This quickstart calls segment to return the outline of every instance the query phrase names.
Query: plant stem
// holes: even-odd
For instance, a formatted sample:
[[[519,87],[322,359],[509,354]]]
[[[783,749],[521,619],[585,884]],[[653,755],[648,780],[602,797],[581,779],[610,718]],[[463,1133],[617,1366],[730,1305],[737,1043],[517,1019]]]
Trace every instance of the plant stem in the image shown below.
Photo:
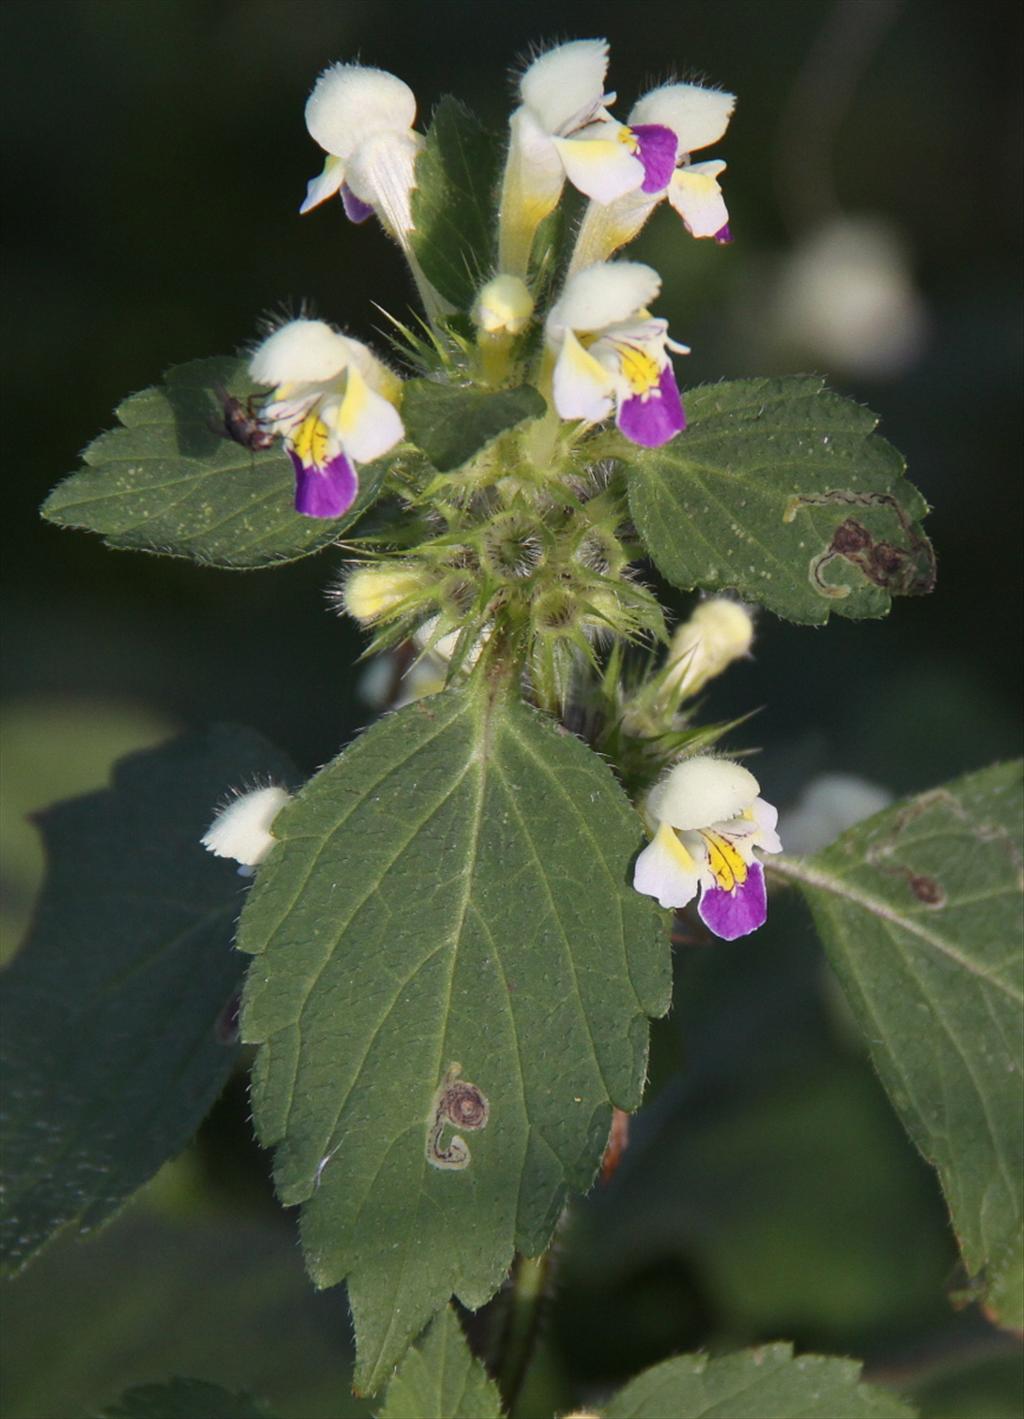
[[[508,1415],[512,1414],[528,1370],[537,1338],[551,1265],[551,1247],[538,1258],[519,1257],[508,1298],[508,1313],[505,1320],[497,1369],[497,1378]]]

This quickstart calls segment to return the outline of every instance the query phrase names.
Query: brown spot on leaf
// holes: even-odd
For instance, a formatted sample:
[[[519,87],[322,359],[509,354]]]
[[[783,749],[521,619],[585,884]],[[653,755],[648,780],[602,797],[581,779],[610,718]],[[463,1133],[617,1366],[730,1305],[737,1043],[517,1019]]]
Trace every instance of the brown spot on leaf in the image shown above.
[[[462,1065],[454,1061],[449,1067],[435,1095],[428,1126],[426,1156],[430,1165],[443,1170],[462,1170],[469,1165],[471,1158],[469,1148],[461,1137],[453,1134],[446,1146],[442,1140],[447,1128],[474,1131],[484,1128],[488,1124],[490,1108],[488,1099],[476,1085],[461,1079]]]
[[[878,538],[855,516],[848,517],[835,528],[828,545],[811,559],[808,572],[812,584],[821,595],[833,599],[848,596],[850,587],[825,580],[823,573],[839,557],[857,568],[868,581],[893,595],[923,595],[933,590],[935,582],[935,557],[930,541],[913,523],[897,500],[889,494],[831,490],[819,495],[798,495],[791,499],[783,515],[783,521],[792,522],[800,508],[836,505],[863,508],[884,508],[891,512],[899,524],[901,539],[895,542]]]
[[[908,871],[907,876],[908,885],[916,898],[924,904],[931,907],[940,908],[944,906],[946,901],[945,891],[935,879],[922,874],[915,874]]]

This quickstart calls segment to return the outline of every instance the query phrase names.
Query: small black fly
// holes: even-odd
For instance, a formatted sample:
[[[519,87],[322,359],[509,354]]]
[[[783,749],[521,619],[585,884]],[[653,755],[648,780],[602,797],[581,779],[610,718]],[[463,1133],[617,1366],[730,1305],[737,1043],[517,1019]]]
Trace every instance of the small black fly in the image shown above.
[[[256,396],[252,396],[245,402],[229,393],[222,385],[215,385],[214,391],[221,405],[222,413],[220,420],[211,418],[211,427],[223,437],[228,438],[253,452],[266,450],[272,446],[276,436],[262,421],[258,413],[254,412],[253,401]]]

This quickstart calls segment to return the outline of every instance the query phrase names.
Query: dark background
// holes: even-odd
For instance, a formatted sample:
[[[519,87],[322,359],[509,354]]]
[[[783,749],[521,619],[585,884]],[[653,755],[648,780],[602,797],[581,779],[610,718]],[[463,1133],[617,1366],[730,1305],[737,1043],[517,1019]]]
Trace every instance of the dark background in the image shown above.
[[[113,756],[179,728],[224,718],[257,726],[310,770],[333,755],[367,716],[353,692],[359,632],[325,612],[330,554],[265,574],[231,574],[103,547],[97,538],[40,524],[35,509],[128,392],[157,381],[167,365],[248,343],[262,313],[302,303],[367,340],[383,322],[371,303],[403,315],[411,294],[399,255],[374,226],[349,227],[336,203],[299,220],[296,207],[322,156],[304,130],[301,107],[319,69],[340,57],[395,70],[415,88],[424,119],[439,96],[453,90],[497,128],[509,110],[512,66],[537,41],[606,34],[621,106],[666,77],[702,75],[740,95],[737,115],[722,145],[735,245],[690,242],[663,210],[629,254],[659,267],[673,333],[695,349],[679,373],[686,381],[819,368],[839,390],[872,405],[935,511],[928,525],[939,555],[939,587],[929,599],[898,602],[887,621],[802,629],[762,617],[754,656],[713,689],[708,708],[717,717],[765,706],[748,735],[764,748],[757,772],[769,797],[783,802],[822,769],[858,773],[902,794],[1018,751],[1020,399],[1020,156],[1019,23],[1010,7],[953,0],[817,0],[519,4],[345,0],[6,0],[2,81],[7,333],[2,347],[5,444],[5,925],[18,935],[41,867],[24,811],[102,781]],[[656,1040],[652,1117],[664,1131],[668,1198],[647,1196],[652,1172],[584,1211],[544,1361],[559,1403],[681,1348],[787,1335],[801,1344],[865,1355],[888,1375],[944,1349],[954,1254],[930,1177],[903,1142],[828,993],[806,925],[783,909],[770,938],[754,1016],[749,951],[680,960],[687,996]],[[829,365],[821,350],[782,339],[775,323],[783,271],[817,220],[836,213],[883,218],[901,234],[927,329],[918,357],[884,377]],[[244,1135],[242,1092],[220,1112],[202,1153],[150,1205],[164,1220],[184,1196],[210,1209],[209,1188],[244,1197],[227,1141]],[[244,1382],[245,1365],[203,1359],[186,1353],[108,1369],[68,1390],[106,1400],[127,1380],[181,1371]],[[977,1375],[968,1408],[932,1411],[983,1419],[1005,1412],[991,1396],[981,1413]],[[315,1410],[272,1377],[270,1393],[296,1417]],[[755,1111],[745,1102],[755,1073],[781,1092]],[[627,1219],[654,1218],[670,1215],[627,1244]],[[767,1181],[788,1199],[786,1216],[763,1203]],[[972,1329],[962,1344],[972,1353],[990,1342]],[[685,1086],[672,1071],[682,1050],[690,1067]],[[66,1289],[55,1251],[48,1284]],[[250,1207],[272,1226],[262,1191]],[[34,1374],[53,1370],[44,1345]]]

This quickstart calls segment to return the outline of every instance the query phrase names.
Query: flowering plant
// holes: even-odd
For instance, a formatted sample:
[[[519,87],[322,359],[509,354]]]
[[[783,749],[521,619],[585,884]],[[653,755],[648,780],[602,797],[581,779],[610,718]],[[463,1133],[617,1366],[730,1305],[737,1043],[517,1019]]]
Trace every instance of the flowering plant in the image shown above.
[[[305,784],[278,751],[239,731],[180,748],[121,785],[124,812],[152,775],[175,786],[159,863],[144,862],[156,938],[171,928],[158,903],[176,892],[201,914],[175,929],[189,943],[187,1011],[218,1044],[167,1041],[166,1117],[149,1109],[145,1149],[125,1150],[135,1094],[110,1082],[119,1054],[91,1061],[64,1107],[63,1131],[79,1138],[97,1099],[127,1097],[125,1124],[81,1143],[79,1176],[69,1194],[47,1158],[48,1203],[16,1217],[12,1256],[23,1261],[61,1224],[104,1217],[195,1130],[240,1042],[253,1047],[252,1113],[284,1206],[300,1206],[305,1265],[320,1288],[346,1281],[356,1334],[356,1388],[373,1394],[391,1379],[387,1413],[433,1413],[411,1392],[451,1343],[478,1416],[513,1406],[524,1369],[514,1323],[494,1319],[491,1354],[501,1393],[467,1353],[450,1302],[512,1309],[542,1297],[552,1238],[570,1197],[611,1176],[647,1078],[649,1024],[671,1004],[671,942],[711,948],[740,939],[753,954],[776,888],[795,882],[805,894],[902,1118],[941,1170],[974,1289],[1001,1315],[1019,1208],[1007,1190],[966,1191],[940,1143],[954,1123],[922,1106],[917,1085],[1002,1069],[949,1048],[942,993],[967,978],[999,1020],[1017,998],[983,944],[947,925],[973,870],[1004,874],[1015,861],[999,778],[977,775],[882,814],[806,860],[782,853],[769,762],[750,770],[745,746],[722,747],[739,725],[706,722],[698,694],[752,649],[762,612],[805,625],[886,615],[894,598],[932,590],[935,558],[920,522],[928,508],[870,413],[807,377],[684,386],[686,347],[670,335],[657,271],[620,253],[664,204],[679,241],[704,240],[708,262],[734,239],[716,159],[692,159],[726,140],[734,96],[704,84],[664,83],[616,118],[605,42],[589,38],[548,49],[524,69],[506,135],[492,138],[458,102],[443,100],[422,132],[416,96],[398,76],[348,62],[324,70],[306,103],[307,130],[326,156],[300,211],[382,227],[407,262],[423,311],[391,317],[391,348],[375,350],[329,321],[305,315],[272,325],[243,358],[195,361],[119,408],[120,428],[100,437],[43,507],[50,522],[98,531],[109,542],[228,568],[264,568],[331,549],[338,558],[330,600],[363,628],[383,714]],[[928,997],[929,1059],[877,1025],[878,996],[891,989],[892,945],[927,954],[909,973],[960,970]],[[674,631],[652,586],[653,571],[699,599]],[[944,833],[961,839],[958,876],[944,883],[928,844]],[[774,1359],[800,1410],[800,1365],[778,1347]],[[857,1376],[827,1361],[821,1383],[852,1391]],[[127,843],[104,887],[135,879]],[[562,219],[567,188],[586,199],[577,224]],[[909,1412],[865,1388],[872,1414]],[[608,1412],[656,1414],[619,1398]]]

